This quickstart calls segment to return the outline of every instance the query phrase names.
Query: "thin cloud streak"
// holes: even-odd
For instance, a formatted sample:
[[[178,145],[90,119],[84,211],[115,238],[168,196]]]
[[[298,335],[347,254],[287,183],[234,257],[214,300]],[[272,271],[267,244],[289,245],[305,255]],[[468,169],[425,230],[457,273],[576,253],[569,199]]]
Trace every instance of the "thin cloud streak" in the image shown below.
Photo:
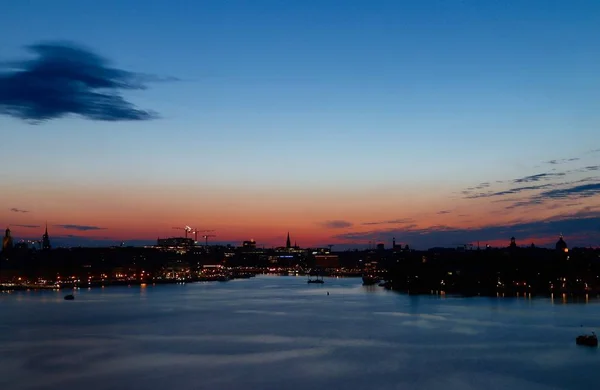
[[[369,222],[364,222],[360,225],[373,225],[394,224],[408,224],[413,223],[416,221],[412,218],[401,218],[397,219],[389,220],[385,221]]]
[[[348,228],[353,226],[353,223],[348,221],[342,220],[331,220],[320,223],[321,227],[322,226],[329,229],[337,229]]]
[[[556,177],[562,177],[566,175],[565,171],[559,173],[544,173],[528,176],[521,178],[513,180],[513,183],[522,183],[537,182],[543,180],[549,180]]]
[[[562,164],[570,162],[578,161],[581,159],[579,158],[570,158],[566,159],[556,159],[544,162],[544,163],[554,165]]]
[[[100,230],[106,230],[107,228],[100,227],[96,226],[83,225],[71,224],[56,224],[58,225],[53,225],[53,226],[69,230],[87,231]]]
[[[20,213],[27,213],[30,211],[21,209],[17,208],[14,208],[14,207],[10,209],[11,212]]]

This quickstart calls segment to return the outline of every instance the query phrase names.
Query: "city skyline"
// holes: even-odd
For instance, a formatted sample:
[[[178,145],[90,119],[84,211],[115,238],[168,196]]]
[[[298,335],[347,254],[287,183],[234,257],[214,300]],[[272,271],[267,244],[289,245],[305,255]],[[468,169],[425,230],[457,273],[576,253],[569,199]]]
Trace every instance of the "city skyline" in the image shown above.
[[[270,247],[284,245],[287,231],[302,246],[365,247],[369,241],[391,242],[392,237],[417,249],[477,243],[506,246],[513,235],[520,245],[552,246],[562,232],[571,246],[599,246],[600,238],[600,142],[596,141],[600,82],[595,76],[600,53],[592,50],[600,21],[600,3],[589,1],[549,4],[543,1],[440,2],[436,1],[314,1],[283,3],[277,1],[177,3],[150,0],[143,9],[131,1],[107,1],[100,4],[63,0],[51,3],[9,1],[8,11],[0,16],[0,114],[2,141],[1,159],[0,228],[10,226],[15,238],[40,238],[47,220],[50,238],[72,243],[154,242],[157,237],[177,236],[176,225],[215,230],[214,242],[240,242],[251,238]],[[55,115],[13,112],[8,87],[15,62],[46,57],[54,42],[71,41],[108,60],[108,66],[146,76],[142,90],[123,90],[123,107],[113,117],[68,109]],[[32,53],[23,48],[38,45]]]

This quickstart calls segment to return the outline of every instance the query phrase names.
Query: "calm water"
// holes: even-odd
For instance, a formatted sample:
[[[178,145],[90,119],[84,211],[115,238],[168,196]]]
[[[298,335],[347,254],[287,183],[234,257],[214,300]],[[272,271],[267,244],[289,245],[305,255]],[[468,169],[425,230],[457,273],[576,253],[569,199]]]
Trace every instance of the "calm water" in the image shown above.
[[[360,285],[360,279],[327,279],[324,286],[307,285],[303,277],[259,277],[254,279],[217,283],[79,290],[74,301],[63,301],[64,292],[26,292],[0,295],[0,389],[52,389],[65,388],[106,389],[364,389],[369,388],[402,389],[591,389],[600,387],[600,350],[578,347],[573,343],[581,324],[600,327],[600,304],[567,304],[547,299],[512,299],[411,297]]]

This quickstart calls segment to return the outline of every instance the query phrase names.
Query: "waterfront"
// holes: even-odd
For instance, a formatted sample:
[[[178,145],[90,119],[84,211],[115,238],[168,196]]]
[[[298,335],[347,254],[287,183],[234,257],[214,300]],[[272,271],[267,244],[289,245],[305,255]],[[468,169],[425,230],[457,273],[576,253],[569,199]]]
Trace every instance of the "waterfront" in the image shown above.
[[[600,327],[600,304],[592,299],[586,304],[563,304],[562,299],[494,298],[457,298],[433,296],[407,296],[377,287],[363,287],[357,278],[329,279],[321,286],[307,285],[304,277],[259,276],[255,278],[225,282],[83,289],[75,291],[76,301],[63,301],[64,291],[26,291],[0,294],[0,387],[14,389],[51,389],[75,386],[90,389],[202,389],[330,389],[337,388],[362,389],[367,387],[439,389],[569,389],[596,388],[600,375],[596,368],[600,359],[600,350],[576,347],[574,339],[581,332],[580,323],[587,332],[594,326]]]

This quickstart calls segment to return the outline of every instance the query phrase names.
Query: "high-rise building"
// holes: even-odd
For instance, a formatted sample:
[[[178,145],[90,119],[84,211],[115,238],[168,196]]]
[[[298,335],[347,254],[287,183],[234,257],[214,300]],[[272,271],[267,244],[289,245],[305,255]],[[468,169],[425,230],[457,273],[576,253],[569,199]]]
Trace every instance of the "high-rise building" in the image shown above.
[[[287,233],[286,248],[290,249],[291,247],[291,241],[289,232]]]
[[[5,231],[5,234],[3,238],[2,245],[2,250],[3,252],[10,251],[13,247],[13,240],[11,235],[11,231],[8,227]]]
[[[51,248],[51,246],[48,233],[47,224],[46,222],[45,233],[43,234],[42,241],[42,249],[45,250],[50,250]]]

